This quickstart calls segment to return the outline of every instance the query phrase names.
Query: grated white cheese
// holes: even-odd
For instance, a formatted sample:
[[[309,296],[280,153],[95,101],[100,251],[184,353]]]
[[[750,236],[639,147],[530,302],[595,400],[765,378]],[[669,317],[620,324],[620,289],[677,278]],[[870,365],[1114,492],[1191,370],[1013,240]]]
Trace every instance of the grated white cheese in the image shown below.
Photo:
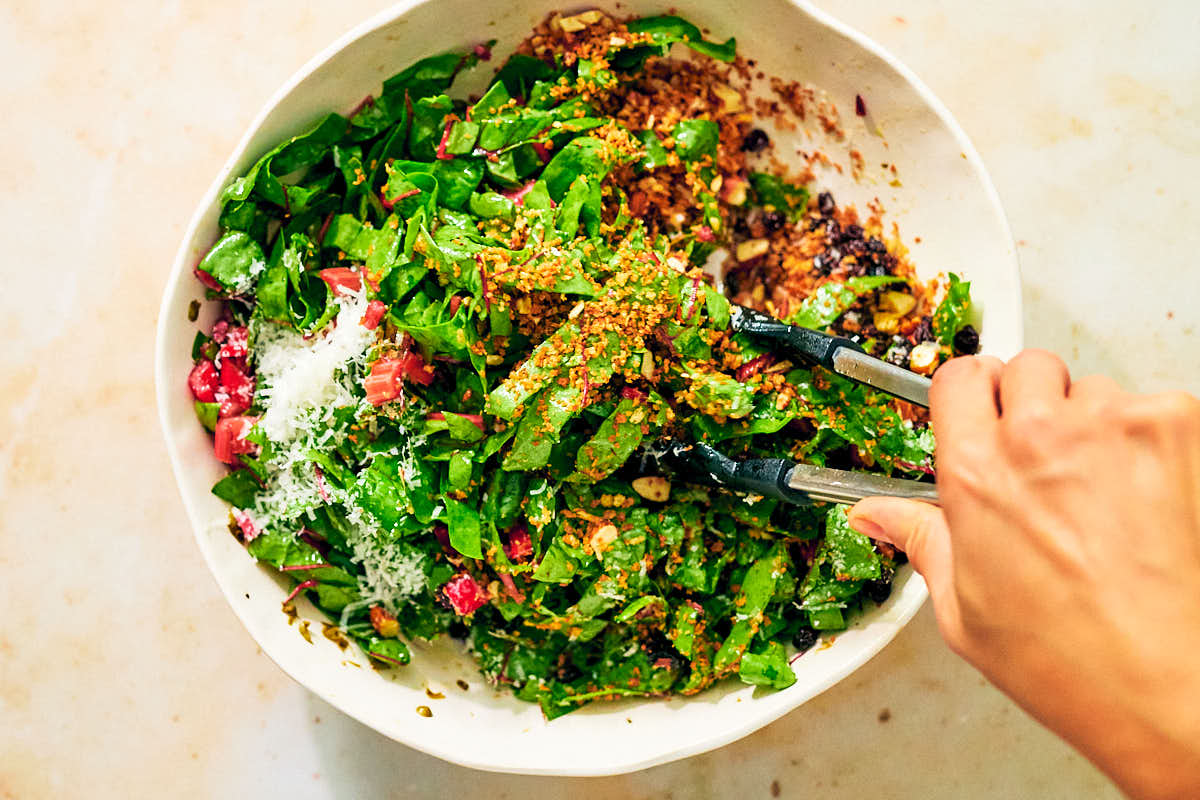
[[[362,566],[363,574],[359,579],[359,590],[364,602],[371,604],[381,604],[394,614],[403,599],[418,593],[425,586],[424,555],[413,547],[404,545],[367,521],[360,507],[350,505],[346,514],[351,527],[347,539],[352,551],[352,560]]]
[[[242,276],[233,288],[234,294],[248,294],[255,288],[258,278],[266,269],[266,262],[260,259],[255,259],[250,265],[246,275]]]
[[[368,303],[365,293],[344,296],[334,324],[326,333],[307,340],[295,330],[272,323],[264,323],[258,333],[254,346],[259,380],[259,402],[267,409],[257,425],[273,442],[285,443],[295,438],[310,411],[316,409],[328,412],[336,408],[357,403],[347,382],[350,365],[364,363],[369,347],[375,342],[376,333],[360,325]],[[309,424],[320,423],[321,419],[308,419]]]
[[[301,532],[300,518],[327,502],[346,508],[347,536],[351,559],[363,568],[357,585],[362,599],[344,609],[343,620],[360,608],[381,605],[395,614],[405,600],[425,587],[424,554],[381,530],[345,492],[326,479],[319,484],[315,467],[308,454],[314,449],[326,451],[341,445],[350,432],[345,425],[335,425],[334,410],[348,406],[356,408],[355,418],[369,418],[374,433],[374,407],[355,397],[353,383],[378,333],[360,325],[368,303],[364,293],[342,296],[336,320],[321,334],[308,339],[292,329],[265,322],[258,332],[253,345],[259,381],[258,398],[265,410],[256,426],[273,442],[265,490],[257,497],[253,512],[257,524]],[[403,437],[400,445],[386,454],[401,459],[401,471],[406,480],[416,479],[414,446],[419,447],[424,438],[414,433]],[[423,405],[410,402],[396,423],[416,422],[425,414]]]
[[[272,458],[266,463],[269,468],[266,490],[257,497],[254,510],[256,518],[272,525],[294,519],[321,504],[322,500],[318,486],[314,464],[308,459],[308,453],[322,441],[334,440],[329,446],[337,446],[346,433],[328,427],[317,440],[307,432],[276,448]],[[326,492],[335,500],[341,499],[344,494],[326,482]],[[311,419],[317,412],[311,412],[301,419],[302,430],[307,431],[311,425]]]

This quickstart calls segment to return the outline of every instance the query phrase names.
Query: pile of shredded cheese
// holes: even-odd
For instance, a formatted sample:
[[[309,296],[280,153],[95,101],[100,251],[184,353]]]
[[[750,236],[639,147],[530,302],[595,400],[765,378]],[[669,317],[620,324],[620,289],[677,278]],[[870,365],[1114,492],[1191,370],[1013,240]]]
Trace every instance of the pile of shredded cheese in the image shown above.
[[[257,425],[273,443],[266,491],[259,495],[251,515],[257,527],[276,525],[299,518],[329,498],[348,509],[349,528],[347,536],[353,560],[364,568],[358,584],[363,600],[353,606],[382,604],[395,613],[402,598],[415,594],[424,586],[423,554],[389,537],[369,520],[341,489],[318,483],[316,468],[307,455],[314,449],[337,448],[349,433],[345,426],[334,426],[333,411],[360,403],[352,391],[378,335],[361,324],[368,302],[364,292],[342,295],[337,316],[321,333],[307,337],[290,328],[268,322],[259,327],[253,346],[259,380],[257,397],[265,410]],[[405,455],[412,459],[412,437],[406,437]]]

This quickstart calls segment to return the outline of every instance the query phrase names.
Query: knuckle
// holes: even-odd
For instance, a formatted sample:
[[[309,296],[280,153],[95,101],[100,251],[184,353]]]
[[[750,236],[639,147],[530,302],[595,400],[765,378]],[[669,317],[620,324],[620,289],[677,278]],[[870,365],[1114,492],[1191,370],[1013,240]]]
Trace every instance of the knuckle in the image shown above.
[[[1161,406],[1161,414],[1167,421],[1177,424],[1183,424],[1194,423],[1200,419],[1200,399],[1184,391],[1172,391],[1156,396]]]
[[[1190,434],[1200,429],[1200,400],[1185,392],[1173,391],[1137,398],[1133,401],[1121,405],[1114,410],[1115,421],[1124,433],[1137,436],[1165,435],[1170,436]]]
[[[1069,391],[1069,396],[1076,397],[1085,397],[1097,404],[1105,406],[1113,401],[1114,397],[1121,392],[1119,384],[1108,376],[1096,374],[1072,381]]]
[[[1006,453],[1020,462],[1040,461],[1062,450],[1063,431],[1060,423],[1049,410],[1037,408],[1028,408],[1002,416],[999,427],[999,436]]]
[[[944,487],[965,495],[976,498],[984,496],[993,480],[991,476],[996,460],[993,451],[976,442],[959,443],[949,454],[940,453],[936,465],[936,481]]]
[[[949,360],[944,363],[934,372],[932,380],[934,386],[943,386],[950,385],[965,377],[988,371],[990,367],[986,358],[979,356],[961,356]]]
[[[939,392],[952,385],[963,375],[968,374],[967,370],[976,369],[970,363],[973,357],[959,357],[950,359],[941,365],[934,373],[932,377],[931,392]]]
[[[1038,363],[1052,364],[1058,366],[1065,367],[1065,363],[1055,354],[1047,350],[1036,348],[1028,348],[1021,351],[1008,362],[1008,366],[1014,368],[1023,368],[1031,364]]]

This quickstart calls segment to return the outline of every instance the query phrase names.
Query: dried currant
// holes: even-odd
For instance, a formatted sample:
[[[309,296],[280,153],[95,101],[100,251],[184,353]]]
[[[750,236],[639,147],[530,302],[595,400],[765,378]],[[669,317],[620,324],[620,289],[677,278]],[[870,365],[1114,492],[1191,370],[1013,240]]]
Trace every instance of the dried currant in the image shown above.
[[[966,325],[959,330],[955,335],[953,339],[953,350],[956,355],[973,355],[978,352],[979,346],[979,335],[975,328],[970,325]]]

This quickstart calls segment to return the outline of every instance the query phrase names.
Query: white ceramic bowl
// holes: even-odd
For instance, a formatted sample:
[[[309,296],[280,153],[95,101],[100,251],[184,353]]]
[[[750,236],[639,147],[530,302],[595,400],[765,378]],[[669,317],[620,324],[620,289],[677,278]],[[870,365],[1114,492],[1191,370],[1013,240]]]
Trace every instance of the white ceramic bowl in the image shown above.
[[[694,698],[596,704],[547,724],[538,708],[486,687],[470,658],[453,642],[414,647],[413,663],[386,676],[369,668],[360,652],[342,651],[318,634],[308,644],[279,611],[288,586],[265,568],[259,567],[219,523],[228,512],[208,491],[222,470],[193,414],[186,382],[194,324],[187,322],[187,306],[203,292],[190,269],[217,234],[218,191],[277,141],[300,131],[330,109],[345,112],[389,75],[421,57],[496,37],[496,60],[474,72],[466,88],[482,87],[495,67],[532,26],[561,4],[555,0],[523,0],[499,5],[471,0],[406,0],[348,33],[312,60],[279,90],[255,120],[198,206],[174,263],[160,312],[156,361],[158,405],[171,461],[200,549],[231,606],[266,653],[296,680],[339,709],[395,740],[456,763],[487,770],[560,775],[600,775],[631,771],[713,749],[758,729],[841,680],[879,651],[917,611],[928,593],[919,575],[902,569],[889,602],[869,612],[828,647],[811,651],[793,665],[798,681],[784,692],[761,692],[732,681]],[[749,8],[737,0],[690,0],[678,12],[722,40],[731,34],[768,75],[797,79],[824,89],[839,108],[851,142],[826,148],[834,156],[855,146],[864,156],[866,179],[856,182],[848,174],[824,173],[819,182],[842,203],[880,199],[911,249],[912,258],[925,277],[952,270],[967,275],[983,318],[983,349],[1006,358],[1020,348],[1021,322],[1018,268],[1011,236],[994,190],[975,151],[947,110],[910,71],[872,42],[805,3],[763,0]],[[664,14],[667,3],[625,2],[618,13]],[[884,162],[897,165],[899,185],[872,167]],[[811,140],[777,137],[782,158],[796,141],[811,149]],[[864,96],[870,114],[865,120],[854,116],[855,94]],[[304,603],[301,616],[320,620],[319,612]],[[432,718],[417,715],[419,705],[431,707]],[[883,137],[867,132],[867,123],[877,125]],[[429,700],[426,686],[446,696]],[[470,683],[468,692],[457,687],[458,678]]]

